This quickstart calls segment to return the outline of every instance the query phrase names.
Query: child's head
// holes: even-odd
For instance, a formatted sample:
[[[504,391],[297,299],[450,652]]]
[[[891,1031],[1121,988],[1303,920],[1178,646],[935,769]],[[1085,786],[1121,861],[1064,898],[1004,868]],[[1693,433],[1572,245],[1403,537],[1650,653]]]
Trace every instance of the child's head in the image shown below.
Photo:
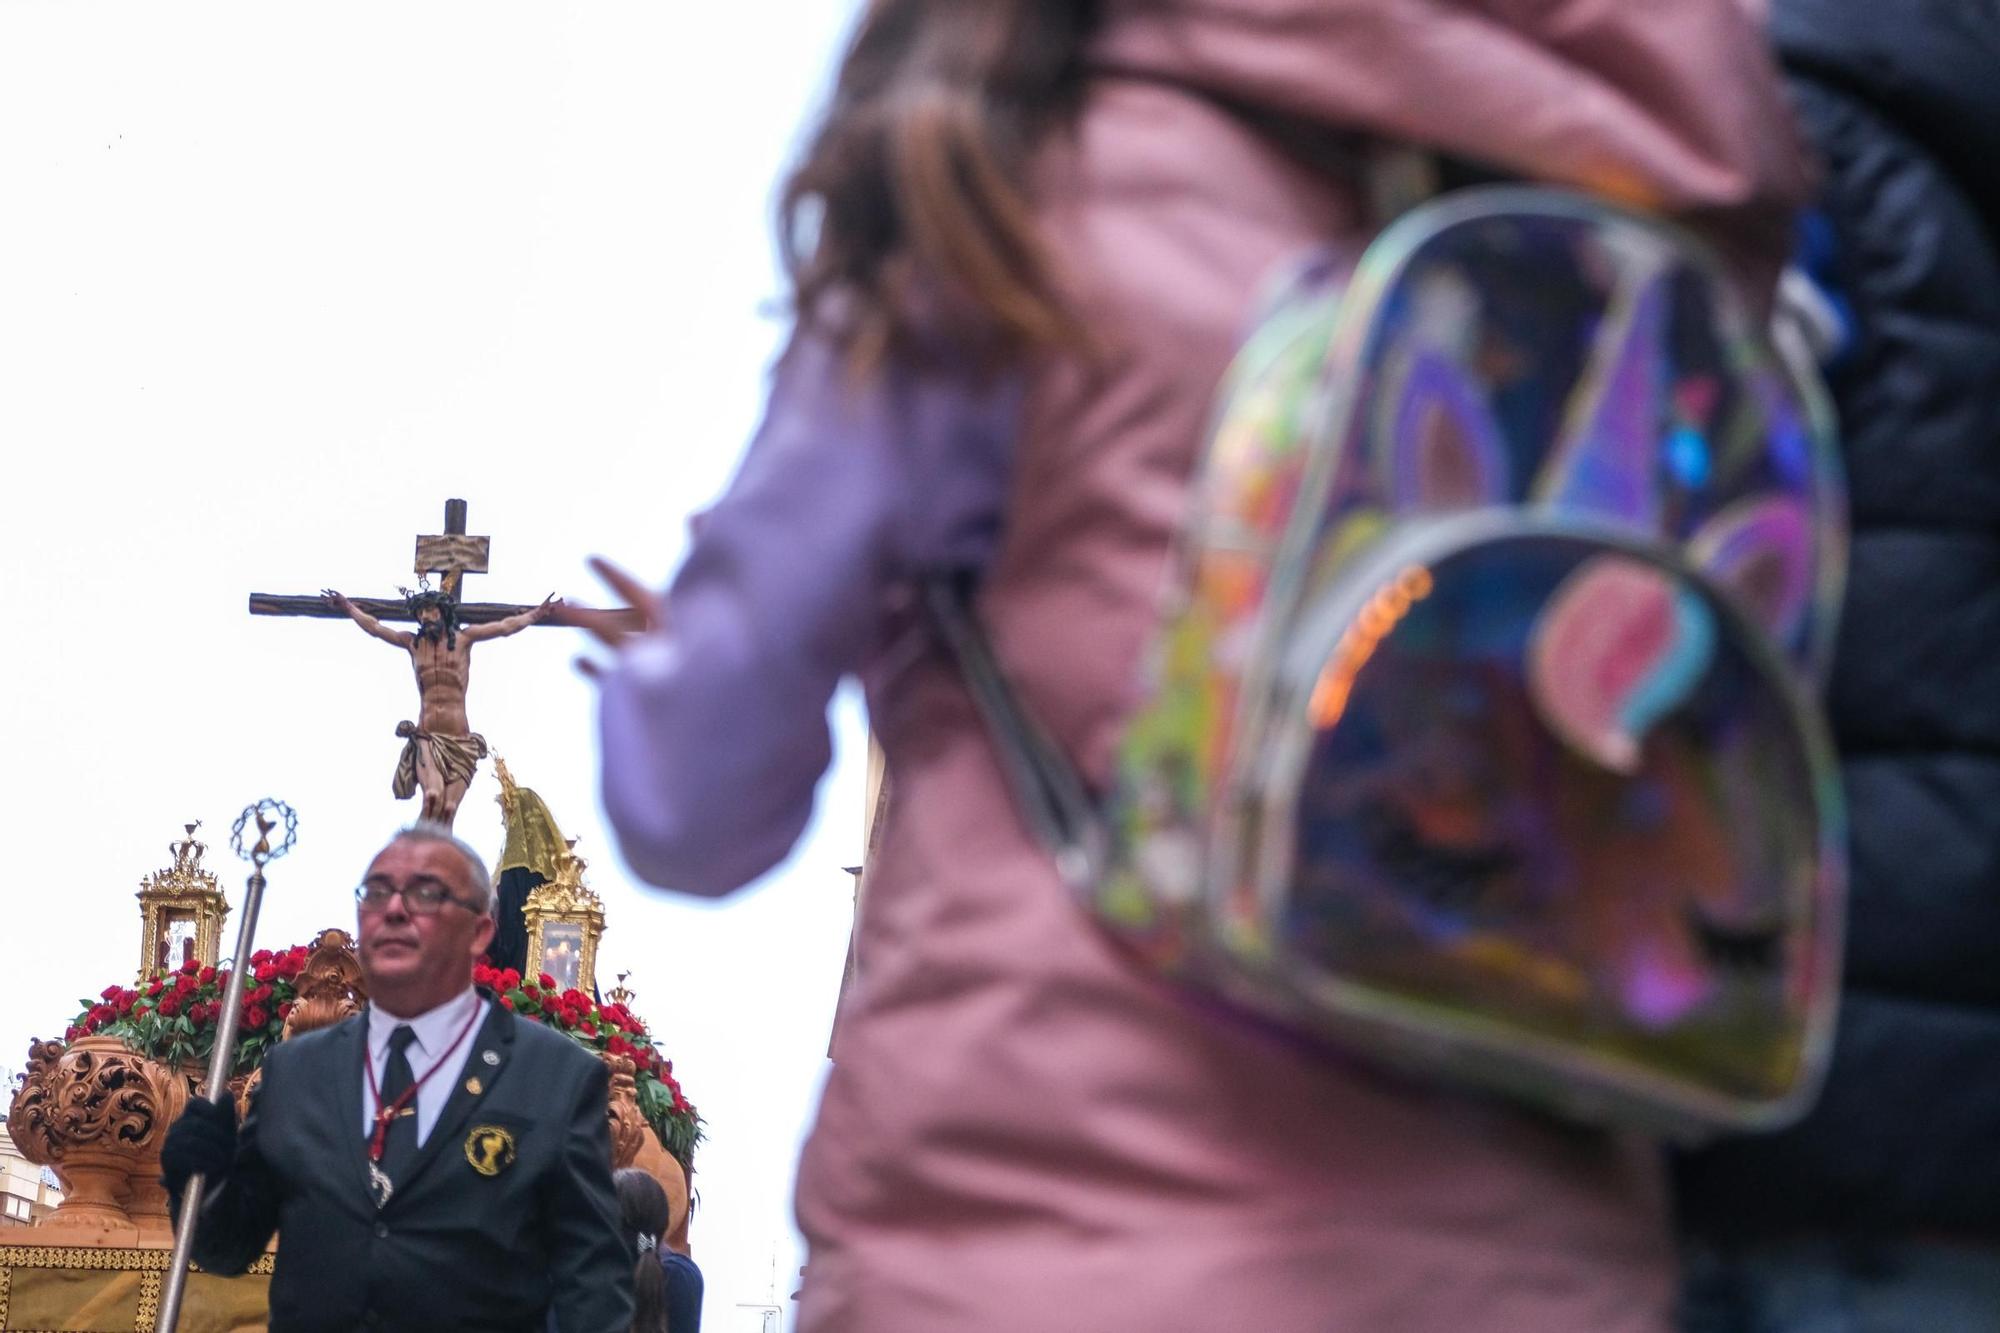
[[[658,1249],[670,1226],[670,1205],[664,1188],[651,1174],[634,1166],[618,1170],[614,1176],[614,1186],[620,1210],[621,1230],[635,1256],[633,1333],[666,1333],[665,1280]]]
[[[780,236],[801,321],[831,324],[863,360],[910,339],[919,301],[934,314],[940,302],[1014,346],[1063,341],[1072,328],[1055,295],[1024,189],[1028,159],[1046,134],[1073,110],[1082,86],[1082,54],[1104,6],[1095,0],[872,0],[845,57],[827,111],[781,197]],[[920,271],[926,284],[920,294],[912,279]]]
[[[1477,0],[1416,0],[1391,14],[1382,0],[872,0],[841,66],[829,105],[780,198],[780,236],[800,319],[835,334],[862,363],[889,349],[917,351],[939,331],[1003,351],[1095,345],[1086,311],[1066,307],[1028,188],[1036,152],[1079,111],[1091,76],[1171,89],[1233,115],[1310,172],[1343,171],[1328,144],[1402,143],[1505,177],[1562,184],[1693,222],[1742,263],[1760,298],[1790,237],[1790,212],[1806,185],[1795,136],[1757,25],[1741,0],[1685,0],[1677,5],[1492,6]]]

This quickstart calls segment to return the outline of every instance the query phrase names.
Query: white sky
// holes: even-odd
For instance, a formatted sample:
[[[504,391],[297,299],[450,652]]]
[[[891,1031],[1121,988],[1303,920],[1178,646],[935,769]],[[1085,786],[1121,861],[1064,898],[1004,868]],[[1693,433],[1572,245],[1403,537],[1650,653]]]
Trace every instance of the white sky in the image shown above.
[[[469,500],[472,532],[493,536],[492,573],[468,580],[471,599],[533,601],[550,590],[601,603],[581,564],[595,550],[663,583],[682,547],[684,517],[718,491],[755,422],[776,338],[769,199],[790,145],[837,53],[851,2],[290,4],[6,2],[0,5],[0,471],[6,495],[0,613],[12,640],[0,693],[0,779],[10,908],[0,919],[0,1066],[17,1067],[31,1035],[59,1035],[78,998],[133,976],[139,944],[134,890],[192,818],[238,899],[242,868],[226,851],[228,825],[248,801],[275,794],[300,812],[298,850],[273,868],[258,943],[281,947],[353,918],[350,890],[374,848],[416,809],[390,798],[395,722],[415,715],[408,661],[344,622],[249,618],[248,592],[386,594],[411,581],[412,536],[439,530],[446,497]],[[709,1126],[693,1240],[708,1280],[706,1329],[764,1329],[749,1304],[789,1292],[800,1257],[790,1219],[792,1165],[816,1095],[850,916],[849,865],[859,856],[864,750],[858,706],[839,709],[840,758],[800,852],[762,886],[713,906],[638,889],[613,854],[597,803],[590,689],[569,668],[577,636],[544,628],[476,650],[471,720],[577,837],[610,918],[599,981],[624,968]],[[458,819],[459,831],[494,855],[502,838],[490,768],[483,768]]]

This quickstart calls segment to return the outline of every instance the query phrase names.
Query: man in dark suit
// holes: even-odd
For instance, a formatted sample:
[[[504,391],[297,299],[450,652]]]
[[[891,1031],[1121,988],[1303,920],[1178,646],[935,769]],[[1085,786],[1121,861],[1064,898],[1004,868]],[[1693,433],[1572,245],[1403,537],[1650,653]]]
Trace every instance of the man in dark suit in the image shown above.
[[[194,1102],[170,1132],[161,1157],[167,1185],[177,1197],[194,1172],[208,1181],[193,1255],[210,1273],[239,1274],[281,1233],[271,1292],[271,1330],[557,1330],[561,1333],[624,1333],[630,1323],[633,1258],[619,1232],[607,1121],[607,1069],[570,1039],[516,1016],[472,985],[472,968],[494,932],[491,883],[477,854],[439,827],[419,825],[399,835],[376,857],[358,891],[358,957],[371,1000],[364,1014],[273,1048],[240,1133],[229,1103]]]

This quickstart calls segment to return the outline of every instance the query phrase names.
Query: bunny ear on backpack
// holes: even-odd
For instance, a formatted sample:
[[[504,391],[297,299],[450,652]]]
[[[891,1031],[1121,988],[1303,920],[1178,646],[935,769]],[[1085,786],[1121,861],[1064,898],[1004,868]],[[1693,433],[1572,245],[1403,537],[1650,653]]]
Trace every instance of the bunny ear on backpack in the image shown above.
[[[1527,681],[1532,704],[1546,726],[1569,748],[1613,772],[1630,775],[1638,770],[1645,735],[1697,688],[1714,658],[1718,632],[1713,611],[1687,584],[1659,566],[1622,555],[1608,554],[1591,559],[1565,580],[1542,609],[1529,639]]]
[[[1661,519],[1660,473],[1668,388],[1663,373],[1670,306],[1669,272],[1662,267],[1645,278],[1627,283],[1604,316],[1608,329],[1598,337],[1592,360],[1573,400],[1573,409],[1536,482],[1536,499],[1545,506],[1573,513],[1587,513],[1647,535],[1658,535]]]
[[[1503,437],[1480,388],[1452,357],[1422,343],[1392,355],[1383,394],[1375,406],[1377,439],[1388,443],[1382,454],[1389,499],[1394,512],[1409,514],[1459,510],[1506,502],[1510,491],[1508,459]]]
[[[1692,536],[1687,546],[1690,562],[1733,595],[1741,608],[1780,645],[1796,644],[1813,602],[1816,584],[1815,533],[1812,515],[1800,499],[1782,493],[1745,497],[1713,516]]]

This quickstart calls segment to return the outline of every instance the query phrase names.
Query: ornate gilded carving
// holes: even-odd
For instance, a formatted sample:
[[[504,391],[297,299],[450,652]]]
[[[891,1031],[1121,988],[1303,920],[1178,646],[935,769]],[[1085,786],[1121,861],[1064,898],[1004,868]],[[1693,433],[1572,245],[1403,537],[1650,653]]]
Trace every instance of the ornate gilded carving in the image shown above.
[[[261,1081],[261,1066],[247,1074],[231,1080],[231,1087],[239,1124],[248,1114],[251,1097]]]
[[[624,1056],[601,1053],[600,1057],[611,1070],[608,1103],[608,1116],[614,1167],[621,1168],[632,1165],[651,1132],[651,1127],[638,1108],[634,1061]]]
[[[309,954],[294,984],[297,995],[293,1009],[284,1022],[282,1040],[333,1025],[359,1012],[366,1000],[366,989],[351,936],[339,928],[324,929],[311,941]],[[248,1113],[250,1099],[261,1079],[261,1067],[229,1081],[240,1119]],[[205,1073],[196,1080],[205,1087]]]
[[[600,898],[582,882],[586,861],[574,853],[574,840],[569,840],[554,880],[536,887],[527,896],[523,911],[528,943],[529,970],[549,974],[563,989],[593,990],[596,952],[606,922]]]
[[[284,1039],[332,1025],[360,1011],[366,999],[366,989],[351,936],[338,928],[328,928],[313,939],[306,962],[294,983],[298,996],[284,1026]]]
[[[169,1197],[161,1180],[160,1154],[168,1128],[180,1115],[193,1093],[193,1082],[176,1069],[149,1059],[133,1056],[139,1076],[145,1080],[152,1094],[155,1124],[152,1130],[134,1143],[135,1153],[127,1159],[127,1216],[137,1229],[141,1243],[172,1244],[173,1228]]]
[[[28,1160],[61,1167],[68,1186],[64,1202],[39,1225],[46,1230],[106,1238],[132,1234],[130,1175],[140,1159],[155,1155],[167,1124],[184,1103],[186,1085],[169,1071],[126,1049],[117,1038],[100,1035],[79,1039],[50,1064],[47,1042],[31,1046],[29,1075],[9,1112],[9,1131]]]
[[[187,837],[168,844],[174,863],[143,878],[137,896],[142,910],[142,952],[138,974],[141,980],[176,969],[190,957],[210,966],[217,962],[221,929],[229,908],[216,875],[200,864],[207,845],[193,837],[200,821],[185,825]]]
[[[649,1133],[636,1156],[630,1164],[654,1176],[666,1191],[669,1203],[669,1229],[661,1244],[684,1254],[689,1252],[689,1185],[687,1173],[679,1161],[668,1152],[656,1133]]]
[[[162,1283],[161,1274],[154,1272],[148,1272],[141,1275],[138,1297],[138,1306],[135,1322],[135,1329],[143,1333],[154,1328],[158,1317]]]
[[[34,1038],[29,1045],[26,1071],[10,1106],[7,1122],[8,1135],[29,1162],[54,1168],[59,1165],[62,1140],[54,1123],[53,1093],[47,1082],[65,1051],[64,1042]]]
[[[170,1262],[171,1249],[37,1244],[32,1246],[0,1245],[0,1329],[16,1328],[14,1305],[49,1304],[48,1274],[105,1273],[98,1286],[82,1285],[75,1279],[64,1279],[63,1286],[71,1295],[62,1303],[78,1315],[97,1298],[109,1295],[116,1306],[118,1290],[130,1290],[135,1299],[133,1328],[139,1333],[152,1333],[157,1319],[162,1277]],[[258,1299],[252,1291],[227,1303],[232,1310],[242,1310],[214,1326],[247,1327],[262,1326],[245,1318]],[[256,1278],[268,1278],[274,1270],[274,1255],[266,1253],[245,1271]],[[97,1318],[76,1325],[64,1320],[60,1327],[105,1327],[103,1307],[97,1307]],[[121,1282],[120,1273],[137,1277],[136,1288],[107,1285]],[[30,1295],[39,1285],[42,1299],[33,1302]]]
[[[31,1246],[0,1245],[0,1273],[22,1268],[98,1271],[164,1272],[169,1266],[171,1255],[168,1249],[107,1246],[76,1246],[61,1244],[40,1244]],[[267,1276],[274,1271],[275,1254],[265,1253],[244,1271],[248,1275]],[[0,1319],[0,1330],[5,1328],[4,1319]]]
[[[173,1255],[168,1246],[143,1249],[121,1245],[0,1245],[0,1329],[12,1329],[15,1273],[31,1273],[36,1269],[73,1273],[133,1273],[138,1276],[134,1329],[140,1333],[150,1333],[160,1314],[160,1284]],[[254,1277],[270,1277],[277,1255],[262,1255],[245,1271]]]

